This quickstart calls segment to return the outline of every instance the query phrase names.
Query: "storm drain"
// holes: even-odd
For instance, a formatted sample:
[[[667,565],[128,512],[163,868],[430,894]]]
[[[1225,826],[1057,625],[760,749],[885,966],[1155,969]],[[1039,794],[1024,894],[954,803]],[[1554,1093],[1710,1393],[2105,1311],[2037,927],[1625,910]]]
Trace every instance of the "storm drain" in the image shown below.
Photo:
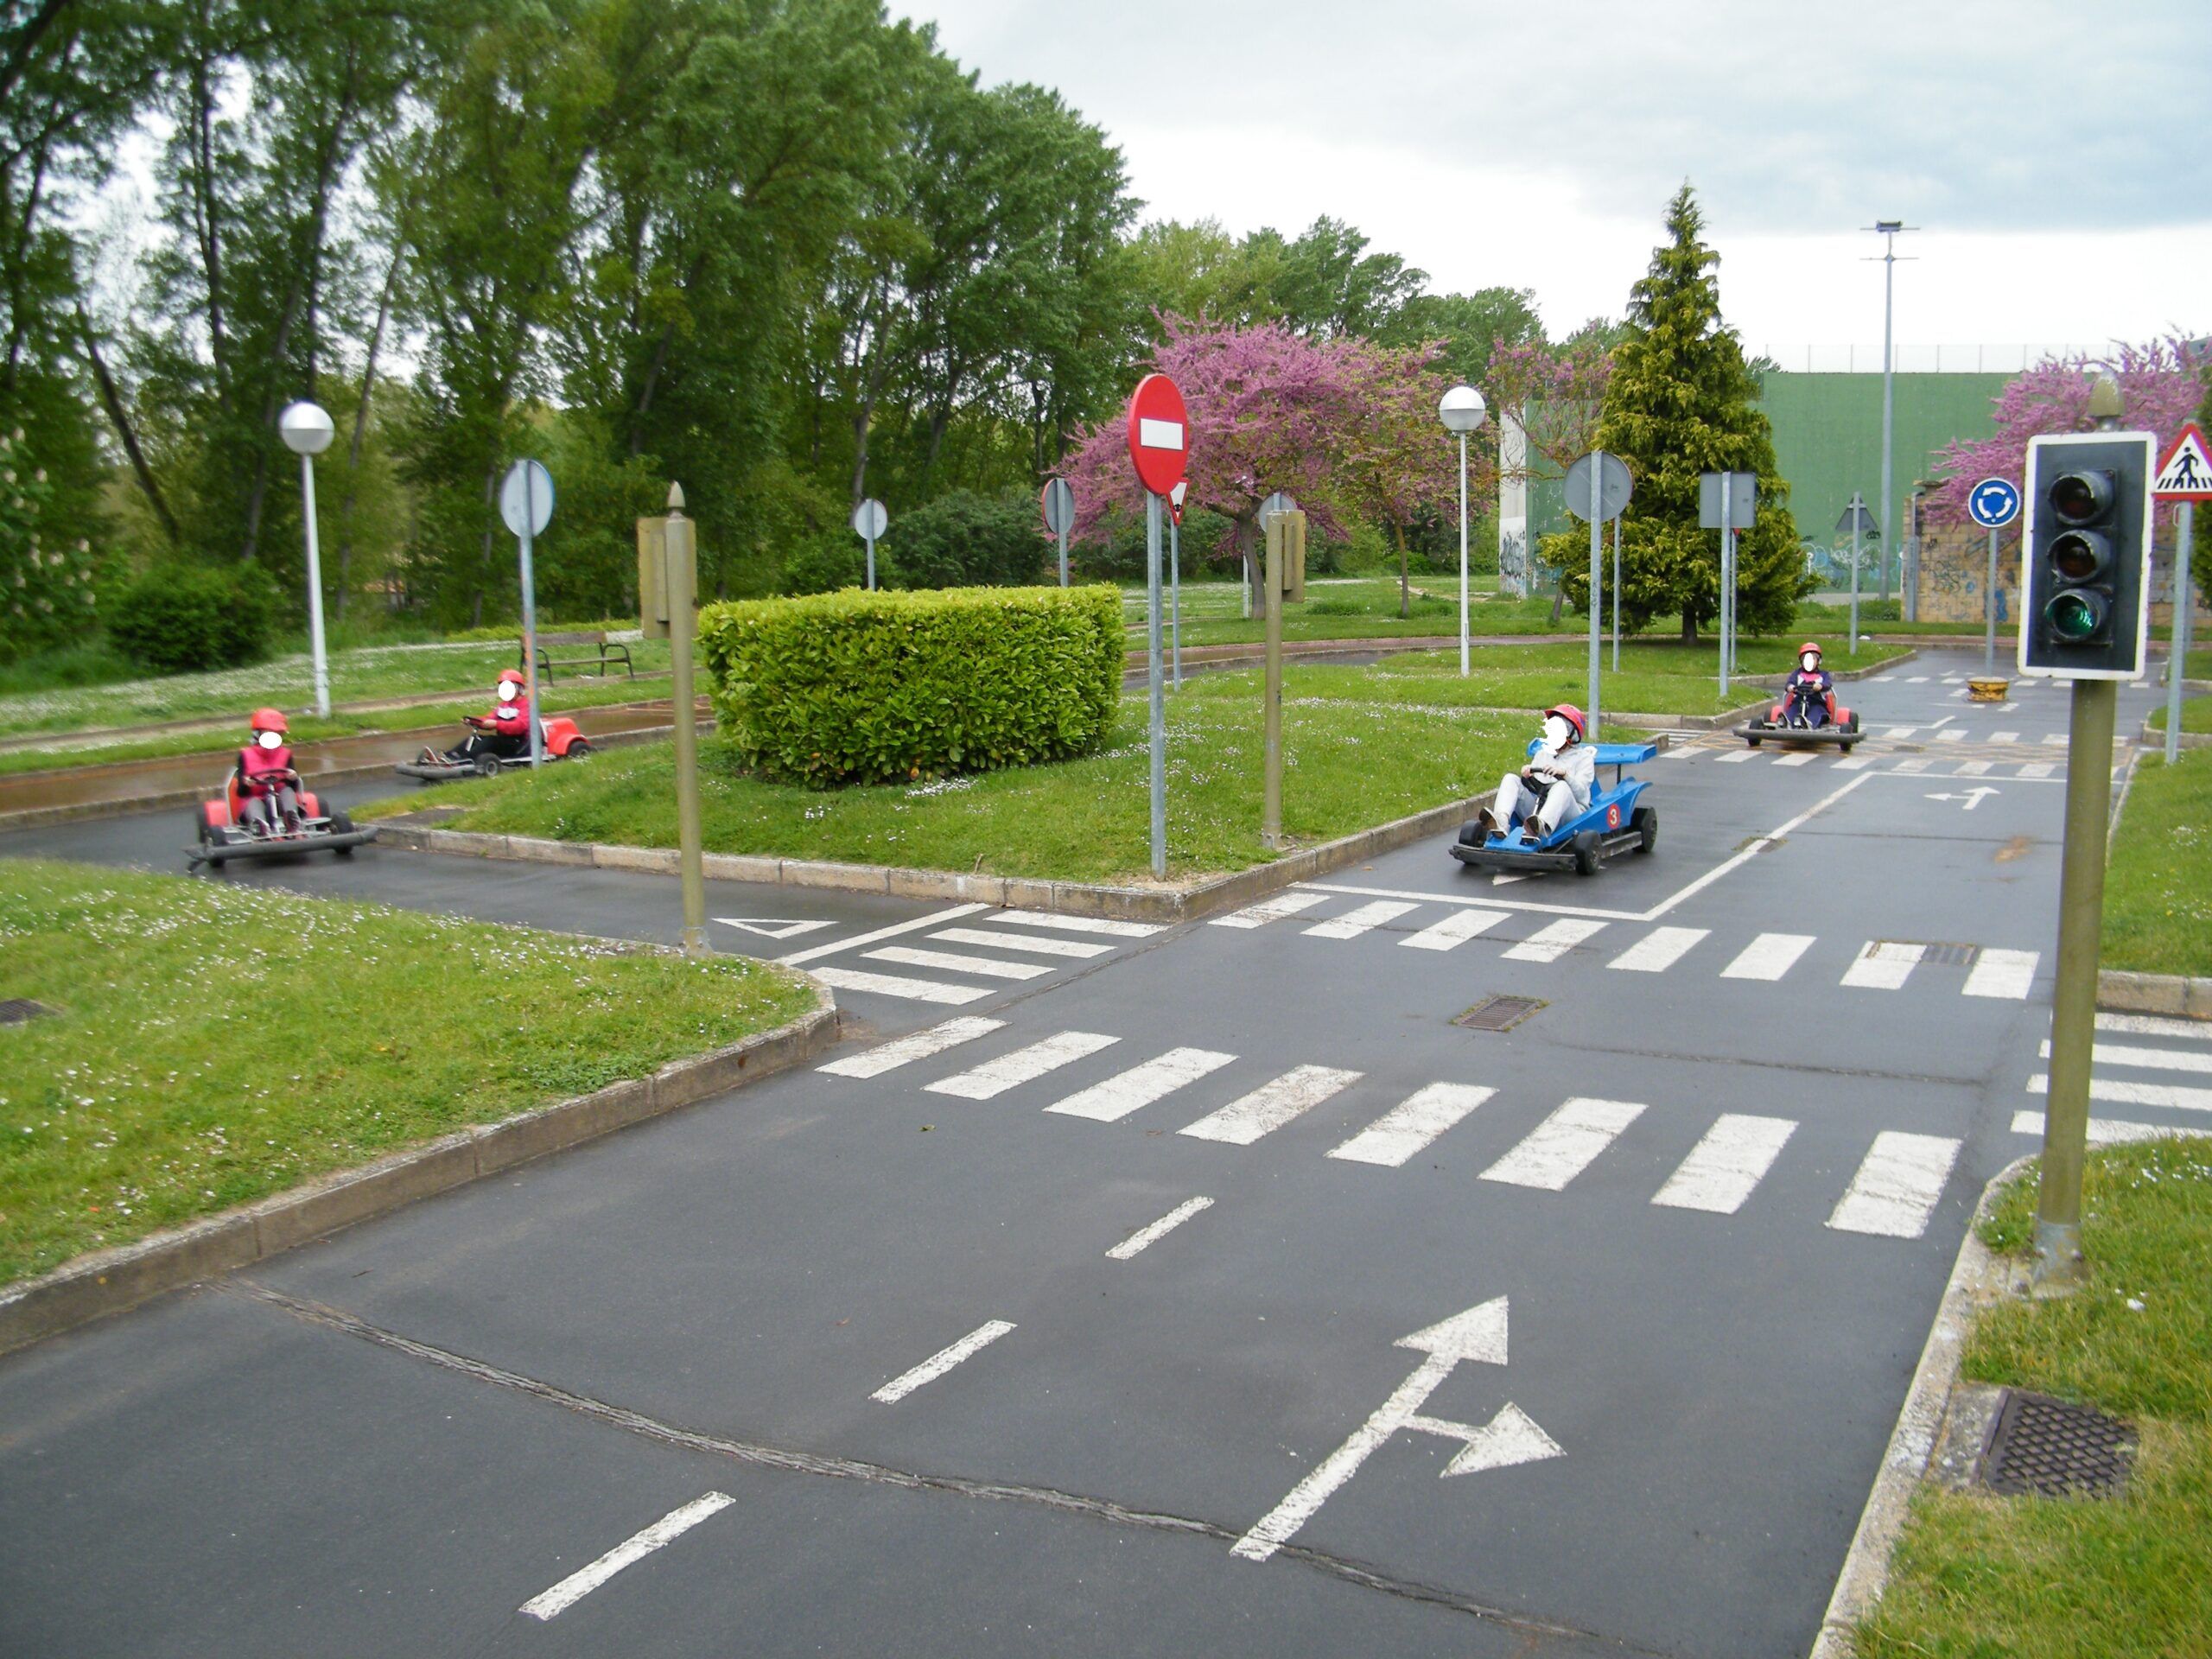
[[[1453,1018],[1452,1025],[1472,1030],[1503,1032],[1511,1029],[1548,1004],[1543,1000],[1502,995],[1491,996]]]
[[[2012,1390],[1999,1411],[1981,1461],[1981,1482],[1994,1493],[2012,1495],[2108,1497],[2116,1494],[2125,1484],[2134,1449],[2133,1435],[2126,1424],[2092,1408],[2034,1394]]]
[[[1977,962],[1981,948],[1977,945],[1958,943],[1884,940],[1876,942],[1878,947],[1916,948],[1921,953],[1918,960],[1921,965],[1972,967]]]
[[[56,1011],[33,1000],[28,999],[0,999],[0,1026],[22,1024],[38,1017],[53,1015]]]

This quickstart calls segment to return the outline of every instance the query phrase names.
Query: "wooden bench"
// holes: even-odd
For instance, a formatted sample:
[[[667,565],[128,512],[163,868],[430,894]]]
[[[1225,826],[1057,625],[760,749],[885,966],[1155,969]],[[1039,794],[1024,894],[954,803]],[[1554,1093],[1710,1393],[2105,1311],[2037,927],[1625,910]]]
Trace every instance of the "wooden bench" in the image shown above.
[[[619,664],[631,679],[636,677],[628,644],[612,640],[605,632],[575,631],[537,633],[537,671],[543,682],[550,683],[556,668],[594,668],[601,677],[607,676],[611,664]],[[596,655],[552,658],[547,646],[590,646]]]

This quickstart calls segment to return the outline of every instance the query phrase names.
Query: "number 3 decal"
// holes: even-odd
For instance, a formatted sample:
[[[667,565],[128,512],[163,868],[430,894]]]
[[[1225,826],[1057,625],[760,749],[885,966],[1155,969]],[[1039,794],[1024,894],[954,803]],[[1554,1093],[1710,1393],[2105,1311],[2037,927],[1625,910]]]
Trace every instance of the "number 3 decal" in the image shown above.
[[[1618,803],[1609,804],[1606,812],[1606,825],[1609,830],[1616,830],[1619,828],[1621,821],[1621,812]]]

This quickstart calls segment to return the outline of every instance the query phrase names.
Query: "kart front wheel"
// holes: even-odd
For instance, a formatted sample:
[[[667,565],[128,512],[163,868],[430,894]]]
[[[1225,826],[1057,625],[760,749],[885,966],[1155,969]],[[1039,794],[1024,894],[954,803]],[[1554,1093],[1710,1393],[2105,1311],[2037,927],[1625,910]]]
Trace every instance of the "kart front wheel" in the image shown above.
[[[329,816],[329,826],[333,834],[339,836],[346,836],[354,833],[354,826],[348,814],[341,810],[333,810]],[[332,849],[336,856],[342,858],[351,858],[355,849],[352,845],[336,847]]]
[[[1586,830],[1577,833],[1572,839],[1571,849],[1578,875],[1588,876],[1595,874],[1599,867],[1601,838],[1596,830]]]
[[[1746,738],[1749,747],[1756,749],[1762,746],[1762,739],[1758,736],[1753,735]]]
[[[1630,827],[1639,836],[1639,842],[1636,849],[1640,854],[1649,854],[1656,848],[1657,831],[1657,815],[1654,808],[1644,806],[1637,809],[1631,816]]]

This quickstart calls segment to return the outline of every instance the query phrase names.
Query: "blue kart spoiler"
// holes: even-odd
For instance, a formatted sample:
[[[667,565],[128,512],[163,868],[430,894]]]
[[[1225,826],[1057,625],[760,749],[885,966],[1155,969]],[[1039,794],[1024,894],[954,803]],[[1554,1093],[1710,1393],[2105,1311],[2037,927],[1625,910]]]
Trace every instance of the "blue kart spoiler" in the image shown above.
[[[1654,760],[1659,750],[1655,743],[1601,743],[1592,746],[1594,764],[1600,766],[1622,766],[1643,763]],[[1533,756],[1541,746],[1541,739],[1532,739],[1524,753]]]

